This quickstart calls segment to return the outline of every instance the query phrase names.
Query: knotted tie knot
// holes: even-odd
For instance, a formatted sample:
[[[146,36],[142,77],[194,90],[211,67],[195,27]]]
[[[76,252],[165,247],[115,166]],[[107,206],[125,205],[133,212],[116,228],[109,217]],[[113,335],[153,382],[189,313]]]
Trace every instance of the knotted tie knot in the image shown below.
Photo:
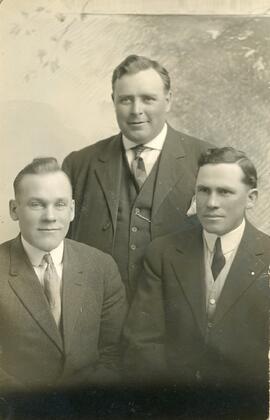
[[[135,157],[134,159],[139,159],[137,158],[141,157],[141,153],[148,147],[143,146],[145,145],[139,144],[141,145],[138,145],[132,148],[133,151],[134,149]]]
[[[48,266],[49,264],[53,264],[53,261],[50,253],[48,253],[43,256],[43,260],[47,265]]]

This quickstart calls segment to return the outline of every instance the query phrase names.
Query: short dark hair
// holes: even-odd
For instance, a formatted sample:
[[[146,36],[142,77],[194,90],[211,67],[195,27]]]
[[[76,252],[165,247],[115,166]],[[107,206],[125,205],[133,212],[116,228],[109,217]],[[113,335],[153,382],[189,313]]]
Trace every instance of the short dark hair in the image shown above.
[[[149,69],[153,68],[157,72],[161,78],[164,86],[165,91],[169,91],[171,87],[171,83],[169,74],[167,70],[156,61],[148,58],[144,56],[134,55],[134,54],[127,57],[114,69],[112,79],[112,91],[114,91],[114,87],[116,80],[127,74],[135,74],[140,71]]]
[[[69,178],[61,168],[56,158],[52,157],[37,157],[29,164],[24,167],[17,175],[13,183],[14,192],[15,196],[18,194],[19,189],[19,185],[25,175],[34,175],[52,173],[58,172],[62,172],[66,175],[68,180],[71,186],[71,184]]]
[[[255,167],[251,160],[247,157],[245,153],[232,147],[223,147],[221,148],[210,148],[205,152],[203,152],[199,158],[198,163],[199,168],[207,164],[232,163],[237,163],[242,170],[244,175],[242,182],[252,188],[257,188],[257,172]]]

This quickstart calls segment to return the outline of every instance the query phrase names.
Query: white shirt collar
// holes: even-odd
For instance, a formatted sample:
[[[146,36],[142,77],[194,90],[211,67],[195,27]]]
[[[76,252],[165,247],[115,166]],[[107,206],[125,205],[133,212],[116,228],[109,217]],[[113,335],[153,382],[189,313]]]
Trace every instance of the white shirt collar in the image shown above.
[[[28,243],[23,237],[21,234],[21,239],[24,249],[27,254],[30,261],[33,266],[36,267],[40,266],[41,263],[44,255],[48,253],[37,248]],[[64,241],[60,241],[62,242],[58,245],[58,247],[49,252],[55,265],[61,264],[63,259],[64,243]]]
[[[221,236],[220,235],[221,241],[221,245],[223,254],[226,254],[232,251],[236,248],[237,248],[242,238],[245,227],[245,218],[244,218],[241,224],[235,229]],[[218,235],[203,230],[203,234],[208,248],[211,253],[213,252],[216,240],[218,236]]]
[[[145,147],[152,149],[159,150],[161,151],[163,147],[167,133],[167,124],[165,123],[160,133],[153,139],[144,145],[147,146]],[[122,138],[124,147],[126,151],[133,148],[139,145],[135,143],[122,134]]]

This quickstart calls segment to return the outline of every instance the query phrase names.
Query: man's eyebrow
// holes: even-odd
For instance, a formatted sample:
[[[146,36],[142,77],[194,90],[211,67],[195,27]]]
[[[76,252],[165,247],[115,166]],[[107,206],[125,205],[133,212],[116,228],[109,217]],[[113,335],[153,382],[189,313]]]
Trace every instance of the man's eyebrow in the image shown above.
[[[118,94],[118,97],[122,98],[125,97],[123,98],[129,97],[133,97],[136,95],[126,94]]]
[[[39,197],[34,196],[30,196],[32,197],[29,197],[29,201],[32,200],[40,201],[44,201],[44,199]]]

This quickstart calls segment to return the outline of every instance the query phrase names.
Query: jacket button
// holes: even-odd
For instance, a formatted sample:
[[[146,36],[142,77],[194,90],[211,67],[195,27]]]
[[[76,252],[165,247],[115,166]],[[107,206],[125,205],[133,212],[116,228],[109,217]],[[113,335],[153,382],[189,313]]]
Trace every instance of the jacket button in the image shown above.
[[[131,250],[135,250],[136,249],[136,245],[135,244],[131,244],[130,246]]]
[[[201,373],[199,370],[197,370],[195,376],[198,382],[200,382],[202,380]]]
[[[208,328],[212,328],[213,327],[213,323],[212,322],[208,322],[207,326],[208,324]]]
[[[137,230],[138,230],[136,226],[134,226],[131,228],[132,232],[137,232]]]
[[[104,230],[104,231],[108,229],[111,225],[110,221],[109,221],[103,225],[102,230]]]

